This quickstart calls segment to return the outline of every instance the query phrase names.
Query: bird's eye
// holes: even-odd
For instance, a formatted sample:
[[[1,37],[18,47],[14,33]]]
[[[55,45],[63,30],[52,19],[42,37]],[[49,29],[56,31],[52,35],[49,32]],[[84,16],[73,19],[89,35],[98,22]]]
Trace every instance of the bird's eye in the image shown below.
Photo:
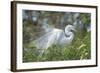
[[[72,32],[74,32],[74,30],[69,30]]]

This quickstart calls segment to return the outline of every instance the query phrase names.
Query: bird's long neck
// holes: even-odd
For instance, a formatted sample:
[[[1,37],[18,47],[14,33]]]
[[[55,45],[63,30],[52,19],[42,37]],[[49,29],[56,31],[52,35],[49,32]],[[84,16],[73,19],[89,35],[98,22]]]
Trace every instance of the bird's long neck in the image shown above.
[[[74,37],[74,36],[73,32],[69,31],[66,31],[65,33],[66,39],[72,41]]]

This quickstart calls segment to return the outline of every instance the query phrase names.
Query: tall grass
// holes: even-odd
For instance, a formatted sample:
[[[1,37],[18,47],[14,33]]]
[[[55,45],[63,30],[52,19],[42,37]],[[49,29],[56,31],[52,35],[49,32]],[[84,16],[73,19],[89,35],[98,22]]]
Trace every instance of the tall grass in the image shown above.
[[[70,45],[63,47],[58,46],[60,45],[54,45],[50,47],[49,48],[44,50],[43,54],[40,55],[40,53],[38,49],[37,50],[33,44],[33,46],[29,46],[29,44],[25,46],[27,47],[25,48],[23,48],[23,62],[33,62],[48,61],[57,61],[72,60],[77,60],[90,59],[91,57],[91,36],[90,32],[77,32],[75,35],[75,37],[73,41]]]

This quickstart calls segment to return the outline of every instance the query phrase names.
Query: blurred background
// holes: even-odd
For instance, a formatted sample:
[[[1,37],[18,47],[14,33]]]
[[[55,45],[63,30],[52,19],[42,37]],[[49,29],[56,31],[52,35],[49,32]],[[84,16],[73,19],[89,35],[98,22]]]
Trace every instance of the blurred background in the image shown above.
[[[22,15],[23,13],[23,62],[27,62],[42,61],[50,61],[67,60],[75,60],[90,59],[91,57],[91,49],[90,45],[91,47],[91,41],[90,43],[91,39],[91,14],[89,13],[70,12],[61,12],[45,11],[28,10],[23,10]],[[44,52],[43,57],[42,55],[39,59],[38,57],[38,53],[39,54],[37,51],[36,47],[34,45],[30,45],[31,43],[32,42],[42,36],[48,31],[49,31],[50,28],[58,28],[64,30],[65,30],[65,26],[69,24],[72,25],[76,28],[77,32],[75,34],[74,32],[75,36],[75,37],[71,45],[68,46],[62,49],[62,47],[55,46],[55,45],[49,48]]]

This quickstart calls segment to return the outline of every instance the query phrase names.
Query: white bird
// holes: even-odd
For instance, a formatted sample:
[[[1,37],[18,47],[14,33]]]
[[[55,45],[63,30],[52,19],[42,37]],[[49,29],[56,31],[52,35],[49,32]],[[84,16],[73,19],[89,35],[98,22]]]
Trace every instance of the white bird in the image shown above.
[[[74,37],[74,32],[73,34],[72,30],[75,31],[75,30],[74,26],[70,25],[68,25],[65,27],[65,31],[64,31],[60,29],[55,28],[48,32],[44,35],[38,39],[34,41],[34,43],[37,49],[46,49],[52,46],[53,45],[59,45],[63,46],[67,45],[71,43]]]

